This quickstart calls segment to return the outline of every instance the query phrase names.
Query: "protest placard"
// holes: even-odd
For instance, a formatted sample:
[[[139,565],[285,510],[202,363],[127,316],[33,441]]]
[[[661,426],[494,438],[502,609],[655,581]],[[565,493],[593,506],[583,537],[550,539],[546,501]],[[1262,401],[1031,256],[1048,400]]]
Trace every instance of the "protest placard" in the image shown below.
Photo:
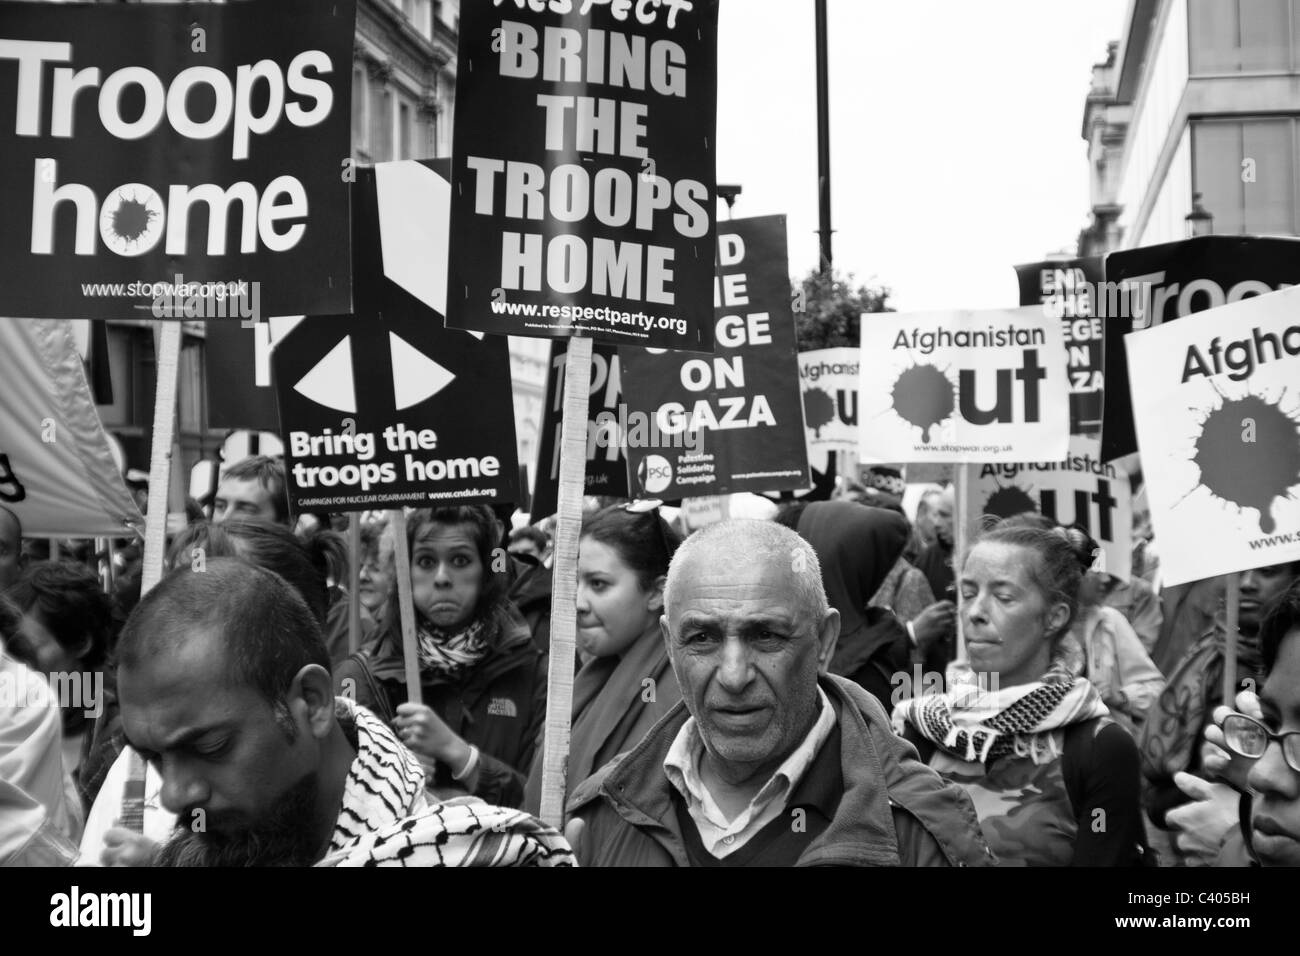
[[[1300,372],[1300,289],[1288,289],[1179,319],[1126,337],[1135,422],[1156,537],[1160,543],[1161,579],[1169,585],[1300,559],[1300,398],[1295,391]]]
[[[440,328],[416,304],[407,310],[389,303],[382,315],[314,317],[298,325],[277,347],[272,357],[291,506],[294,511],[353,511],[395,507],[516,501],[518,472],[507,343],[496,337],[480,341],[466,333]]]
[[[1069,259],[1059,259],[1016,266],[1021,306],[1042,304],[1045,314],[1060,319],[1068,357],[1071,435],[1100,435],[1102,415],[1104,351],[1103,318],[1107,302],[1102,260],[1099,256]]]
[[[1115,308],[1107,307],[1105,323],[1105,388],[1102,442],[1102,455],[1109,461],[1138,450],[1134,427],[1132,386],[1125,351],[1128,333],[1157,326],[1199,312],[1300,283],[1300,240],[1273,237],[1205,236],[1183,241],[1113,253],[1106,257],[1105,268],[1108,296],[1116,296]]]
[[[1035,511],[1064,525],[1078,525],[1092,536],[1101,550],[1092,567],[1128,581],[1132,563],[1132,519],[1131,490],[1128,475],[1116,464],[1102,461],[1099,439],[1078,435],[1070,439],[1069,453],[1061,460],[1029,463],[988,463],[970,468],[971,474],[966,486],[967,500],[957,506],[973,530],[979,530],[988,519],[1007,517]]]
[[[628,495],[627,466],[618,428],[620,407],[626,419],[626,409],[622,406],[621,373],[617,349],[606,344],[592,349],[586,447],[585,494],[624,497]],[[531,520],[537,521],[556,512],[557,506],[565,368],[568,341],[557,340],[552,346],[541,425],[536,473],[530,509]]]
[[[797,356],[805,417],[807,443],[810,465],[817,471],[826,471],[830,452],[856,453],[858,444],[858,420],[859,348],[843,347],[802,352]]]
[[[1010,462],[1063,458],[1068,450],[1069,416],[1065,350],[1059,321],[1043,314],[1042,306],[1005,310],[863,315],[859,410],[862,461],[876,463],[903,462]]]
[[[665,500],[735,492],[805,488],[810,482],[787,263],[785,216],[771,216],[725,222],[718,238],[718,279],[715,296],[717,353],[712,356],[620,348],[628,421],[618,423],[628,460],[630,486],[636,493]]]
[[[712,316],[708,306],[713,273],[715,183],[716,44],[717,0],[663,3],[574,5],[472,3],[461,8],[452,182],[452,234],[448,327],[549,338],[582,330],[597,341],[712,351]]]
[[[351,306],[346,170],[349,154],[354,1],[342,0],[323,7],[314,0],[252,0],[243,3],[110,5],[23,3],[0,4],[0,206],[7,211],[0,237],[0,316],[201,319],[346,312]]]

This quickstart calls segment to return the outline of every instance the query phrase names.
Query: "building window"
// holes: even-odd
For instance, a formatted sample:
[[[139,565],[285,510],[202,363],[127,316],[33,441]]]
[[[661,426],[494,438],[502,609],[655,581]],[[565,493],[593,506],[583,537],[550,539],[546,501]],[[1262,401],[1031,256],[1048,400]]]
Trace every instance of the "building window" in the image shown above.
[[[1289,71],[1294,68],[1295,58],[1293,31],[1296,17],[1300,12],[1300,0],[1188,0],[1189,66],[1191,75],[1262,71]]]
[[[384,162],[392,159],[392,95],[384,82],[375,82],[371,84],[369,153],[373,162]]]
[[[1202,193],[1202,204],[1214,217],[1215,234],[1300,235],[1300,216],[1297,209],[1296,121],[1289,118],[1222,121],[1197,121],[1192,123],[1194,191]]]
[[[400,101],[398,109],[398,134],[399,138],[397,159],[409,159],[416,158],[413,151],[412,132],[412,111],[410,105],[404,101]]]
[[[366,99],[365,70],[359,65],[354,65],[352,80],[352,109],[351,126],[352,148],[354,156],[364,151],[365,147],[365,125],[364,118]]]

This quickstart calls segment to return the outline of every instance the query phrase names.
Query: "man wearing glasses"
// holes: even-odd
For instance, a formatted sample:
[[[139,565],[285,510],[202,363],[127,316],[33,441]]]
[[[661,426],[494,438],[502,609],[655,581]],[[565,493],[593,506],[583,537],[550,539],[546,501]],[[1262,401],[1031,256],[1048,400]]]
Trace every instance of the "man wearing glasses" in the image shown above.
[[[1259,698],[1248,691],[1237,695],[1237,712],[1221,706],[1214,713],[1215,723],[1206,729],[1202,760],[1205,770],[1215,773],[1243,793],[1241,816],[1244,850],[1262,866],[1300,866],[1300,584],[1295,584],[1275,603],[1261,623],[1259,638],[1267,677]],[[1221,866],[1247,862],[1229,841],[1219,861]]]

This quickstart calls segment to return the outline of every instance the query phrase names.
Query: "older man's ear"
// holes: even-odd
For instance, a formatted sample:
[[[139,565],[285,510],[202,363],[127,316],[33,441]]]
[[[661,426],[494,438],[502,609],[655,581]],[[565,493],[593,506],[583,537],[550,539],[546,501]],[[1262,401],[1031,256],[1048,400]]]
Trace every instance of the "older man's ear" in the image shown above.
[[[840,630],[840,615],[837,609],[829,607],[822,620],[818,633],[818,652],[819,672],[826,674],[835,649]]]

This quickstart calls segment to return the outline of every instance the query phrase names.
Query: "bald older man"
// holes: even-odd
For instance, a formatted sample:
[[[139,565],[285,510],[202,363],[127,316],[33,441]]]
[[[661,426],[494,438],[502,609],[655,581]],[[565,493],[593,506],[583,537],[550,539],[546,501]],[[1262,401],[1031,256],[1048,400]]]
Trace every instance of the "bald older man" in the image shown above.
[[[571,801],[568,833],[584,866],[982,865],[994,862],[968,797],[921,764],[911,746],[894,735],[882,706],[856,684],[825,673],[839,631],[839,613],[828,606],[815,551],[792,530],[762,521],[729,521],[698,531],[679,548],[668,571],[661,631],[684,699],[637,744],[579,787]]]

